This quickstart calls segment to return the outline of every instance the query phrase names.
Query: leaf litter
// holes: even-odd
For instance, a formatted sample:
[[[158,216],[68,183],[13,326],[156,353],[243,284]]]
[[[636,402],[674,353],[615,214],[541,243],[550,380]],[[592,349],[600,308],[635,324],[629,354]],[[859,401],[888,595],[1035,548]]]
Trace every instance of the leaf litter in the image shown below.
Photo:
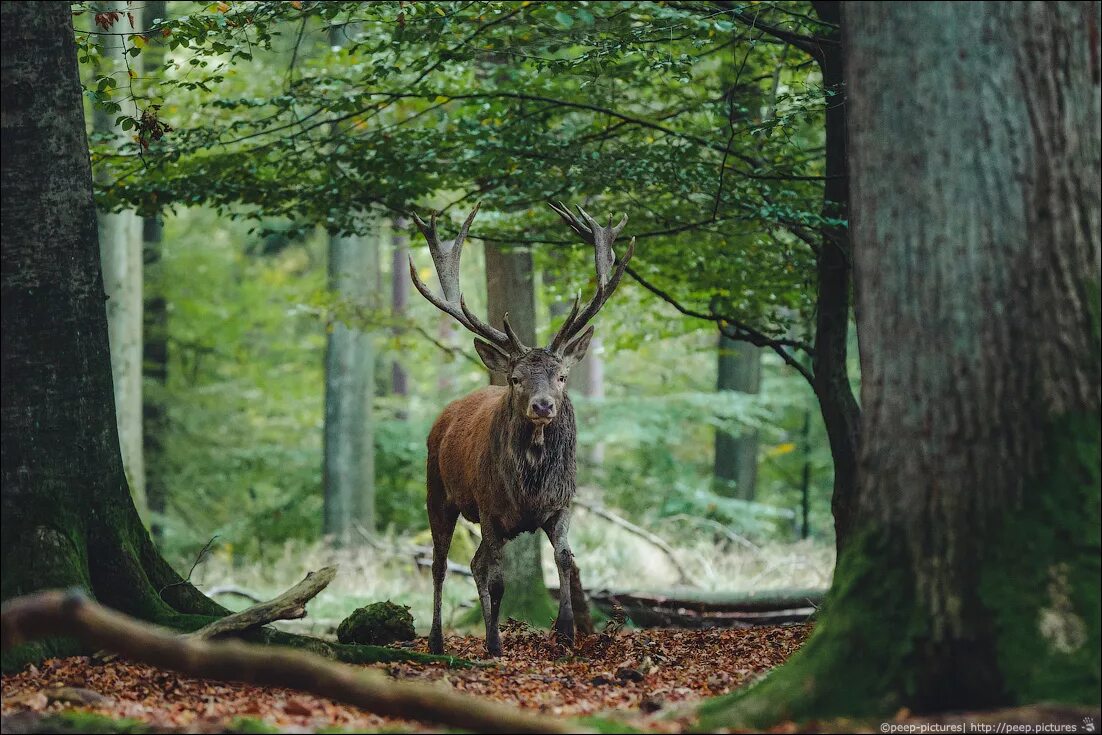
[[[444,682],[455,690],[558,717],[586,716],[605,712],[636,727],[658,732],[680,732],[691,725],[691,709],[683,705],[702,698],[724,694],[752,681],[784,661],[808,638],[811,625],[766,626],[743,629],[622,629],[613,622],[597,635],[581,637],[573,651],[560,646],[549,633],[509,620],[502,627],[504,655],[491,666],[452,670],[441,664],[409,662],[370,665],[396,679]],[[220,732],[241,718],[255,719],[285,731],[310,732],[333,728],[355,731],[402,728],[420,731],[433,728],[429,724],[385,718],[314,695],[289,690],[197,679],[120,659],[101,661],[86,656],[51,660],[2,679],[3,717],[40,715],[75,709],[115,718],[131,718],[163,731]],[[484,659],[484,639],[473,636],[448,636],[445,643],[448,654]],[[427,653],[427,639],[421,638],[404,647]]]

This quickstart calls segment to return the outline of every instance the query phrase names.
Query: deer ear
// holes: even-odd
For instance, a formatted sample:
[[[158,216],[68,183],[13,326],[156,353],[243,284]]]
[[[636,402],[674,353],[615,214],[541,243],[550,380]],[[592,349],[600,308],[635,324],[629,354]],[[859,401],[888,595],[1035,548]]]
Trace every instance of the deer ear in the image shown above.
[[[563,361],[566,366],[571,366],[581,361],[585,356],[594,332],[594,326],[591,325],[579,336],[565,346],[563,353]]]
[[[486,367],[492,372],[508,374],[509,370],[509,360],[507,356],[489,343],[479,339],[474,339],[474,345],[476,350]]]

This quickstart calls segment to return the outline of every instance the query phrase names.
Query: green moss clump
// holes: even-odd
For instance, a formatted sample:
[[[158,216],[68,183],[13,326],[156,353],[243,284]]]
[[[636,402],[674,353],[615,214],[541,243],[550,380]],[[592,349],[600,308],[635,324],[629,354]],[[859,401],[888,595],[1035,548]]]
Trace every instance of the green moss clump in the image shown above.
[[[384,645],[399,641],[408,641],[416,637],[413,617],[408,606],[397,605],[389,601],[376,603],[357,609],[340,624],[337,631],[338,641],[347,644],[352,643],[370,645]]]
[[[1102,601],[1098,581],[1102,568],[1102,503],[1099,448],[1102,443],[1098,414],[1068,416],[1045,427],[1048,461],[1023,497],[1024,507],[1008,512],[996,541],[990,544],[980,578],[980,595],[994,619],[998,660],[1005,684],[1017,704],[1041,701],[1096,705],[1102,678],[1102,664],[1097,655],[1102,642]]]
[[[32,723],[26,732],[43,733],[78,733],[111,734],[117,733],[132,734],[142,734],[152,732],[151,728],[143,722],[127,718],[117,719],[94,713],[77,710],[70,710],[44,716]]]

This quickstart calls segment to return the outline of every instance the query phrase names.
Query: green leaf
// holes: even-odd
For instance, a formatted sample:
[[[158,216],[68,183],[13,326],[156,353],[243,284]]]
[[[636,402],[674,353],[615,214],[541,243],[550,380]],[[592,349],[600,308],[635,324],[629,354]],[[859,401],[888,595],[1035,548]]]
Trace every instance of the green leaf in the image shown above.
[[[559,10],[555,15],[555,19],[563,26],[568,29],[572,27],[574,23],[574,18],[570,15]]]

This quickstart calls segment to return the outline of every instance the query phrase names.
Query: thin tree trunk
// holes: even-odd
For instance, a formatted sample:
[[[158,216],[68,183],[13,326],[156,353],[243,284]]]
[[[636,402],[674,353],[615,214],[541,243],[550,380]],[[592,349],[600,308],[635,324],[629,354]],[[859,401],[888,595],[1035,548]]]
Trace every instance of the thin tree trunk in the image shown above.
[[[921,713],[1051,701],[1097,705],[1100,682],[1100,464],[1100,242],[1102,179],[1098,3],[899,3],[847,3],[845,31],[853,182],[853,217],[864,412],[855,523],[815,635],[796,657],[743,698],[714,705],[705,725],[751,724],[832,716],[884,716],[903,706]]]
[[[131,491],[140,512],[145,513],[146,507],[142,422],[142,294],[142,220],[133,210],[114,213],[100,213],[98,220],[102,270],[107,299],[107,311],[116,412],[123,463]],[[103,64],[102,73],[114,76],[121,91],[129,82],[123,57],[126,37],[119,35],[103,35],[98,37]],[[125,140],[125,134],[115,126],[111,114],[97,109],[93,116],[94,130],[102,134],[115,134],[120,144]],[[103,11],[131,12],[135,20],[135,29],[141,30],[141,11],[124,2],[108,2],[103,5]],[[129,21],[123,20],[118,27],[129,26]]]
[[[405,232],[408,222],[406,218],[400,217],[393,220],[392,225],[391,307],[393,316],[398,320],[405,319],[408,303],[410,280],[408,274],[408,238]],[[393,395],[403,398],[408,398],[409,390],[409,376],[400,353],[395,351],[391,365],[391,391]],[[400,413],[400,418],[404,418],[406,414],[404,408]],[[401,328],[395,328],[396,336],[401,334]]]
[[[165,514],[167,501],[166,470],[164,455],[168,432],[166,397],[168,370],[168,316],[165,296],[162,257],[163,223],[160,214],[143,218],[143,356],[142,427],[146,501],[149,512],[149,525],[155,539],[162,534],[162,523],[157,519]],[[140,58],[145,73],[153,73],[160,65],[163,55],[163,45],[153,38]],[[142,10],[147,28],[155,19],[167,17],[166,1],[162,0],[148,0]]]
[[[721,492],[745,500],[754,500],[756,493],[756,486],[759,443],[757,429],[746,428],[737,435],[718,429],[715,434],[714,475],[717,489]],[[717,390],[756,394],[760,391],[761,369],[761,350],[747,343],[735,341],[720,334],[717,351]]]
[[[825,182],[822,216],[840,223],[823,225],[817,261],[817,282],[818,292],[813,362],[814,389],[818,399],[832,454],[834,473],[832,500],[837,548],[841,554],[854,522],[856,484],[856,462],[861,412],[849,381],[847,358],[852,264],[849,229],[849,190],[846,136],[846,89],[842,45],[824,44],[819,59],[824,88],[833,96],[828,98],[825,117]],[[840,28],[832,36],[839,39],[843,22],[839,1],[813,3],[819,18]]]
[[[372,335],[337,321],[331,325],[327,341],[324,452],[324,531],[340,546],[354,541],[357,526],[369,531],[374,530],[374,442],[373,438],[374,354]],[[331,236],[329,240],[329,288],[339,299],[363,307],[370,303],[377,265],[377,240],[375,236]]]
[[[510,322],[522,342],[532,345],[536,344],[534,274],[531,252],[516,250],[504,251],[497,245],[487,242],[485,246],[485,268],[487,284],[487,310],[490,323],[501,324],[504,313],[509,312]],[[501,606],[503,617],[514,617],[541,626],[547,626],[555,617],[555,607],[544,583],[541,559],[541,538],[534,534],[522,534],[506,544],[503,555],[505,584],[505,591]],[[505,385],[505,375],[491,374],[491,384]]]
[[[605,397],[603,341],[595,333],[591,340],[590,346],[583,360],[572,369],[571,377],[577,377],[577,384],[582,395],[591,400],[602,401]],[[605,442],[597,441],[592,446],[581,448],[590,464],[599,468],[604,462],[605,454]]]

